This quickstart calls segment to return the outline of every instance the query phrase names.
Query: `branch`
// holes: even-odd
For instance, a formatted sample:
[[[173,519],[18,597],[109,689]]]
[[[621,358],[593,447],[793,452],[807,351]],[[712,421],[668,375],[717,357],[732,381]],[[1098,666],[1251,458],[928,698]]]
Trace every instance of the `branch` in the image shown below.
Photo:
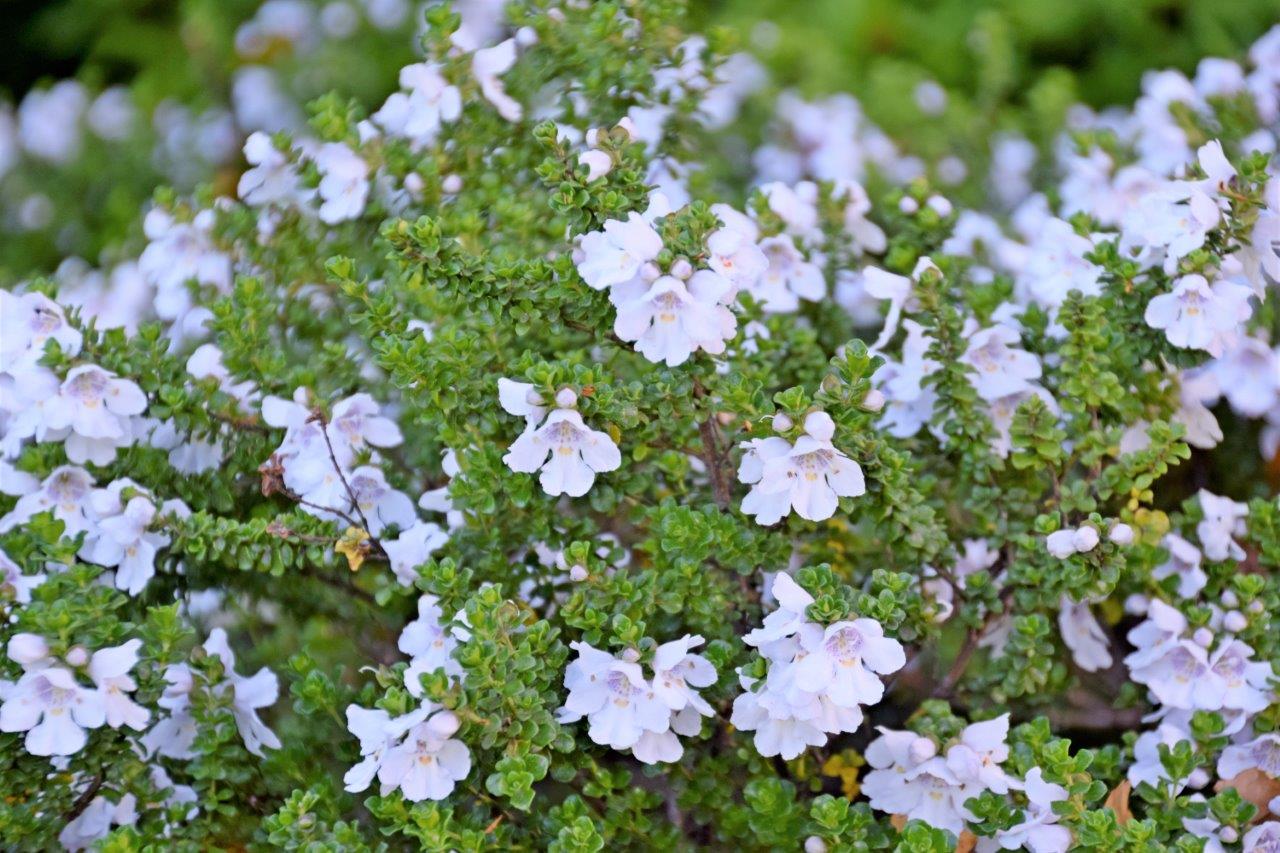
[[[708,413],[707,419],[699,424],[699,432],[703,446],[703,460],[708,472],[716,505],[722,510],[728,510],[732,499],[730,485],[725,476],[725,466],[726,458],[720,444],[719,428],[714,410]],[[693,385],[695,399],[705,399],[710,395],[695,376]]]
[[[93,800],[104,783],[106,777],[102,771],[95,775],[86,789],[77,799],[64,817],[64,822],[69,825],[81,815]]]

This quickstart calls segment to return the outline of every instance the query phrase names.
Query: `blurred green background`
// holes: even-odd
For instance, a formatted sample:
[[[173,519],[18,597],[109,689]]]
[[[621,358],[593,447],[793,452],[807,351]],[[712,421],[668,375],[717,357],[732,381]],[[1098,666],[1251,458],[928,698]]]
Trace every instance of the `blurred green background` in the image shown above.
[[[1047,69],[1064,68],[1074,73],[1082,98],[1093,105],[1127,102],[1135,96],[1143,69],[1174,66],[1190,73],[1201,56],[1237,54],[1280,18],[1280,0],[861,0],[691,0],[690,9],[698,23],[727,25],[755,45],[782,83],[793,84],[807,94],[859,89],[900,62],[914,66],[951,88],[974,93],[993,82],[1015,88],[1030,89]],[[94,81],[123,82],[138,78],[153,97],[172,95],[189,99],[223,83],[234,64],[231,40],[236,24],[250,16],[260,0],[4,0],[6,48],[0,55],[0,88],[16,99],[41,78],[68,76],[80,71]],[[973,61],[974,39],[995,38],[1010,62],[1006,81],[983,80],[984,68]]]

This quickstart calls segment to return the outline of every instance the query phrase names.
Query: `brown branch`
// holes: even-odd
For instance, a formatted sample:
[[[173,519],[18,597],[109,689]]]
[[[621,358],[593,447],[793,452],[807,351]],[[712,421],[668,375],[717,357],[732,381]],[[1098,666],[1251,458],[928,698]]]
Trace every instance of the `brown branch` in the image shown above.
[[[69,825],[83,813],[96,796],[105,781],[105,773],[99,772],[91,781],[89,786],[77,799],[64,817],[64,822]]]
[[[699,432],[703,446],[703,460],[707,470],[716,504],[722,510],[727,510],[731,503],[731,487],[725,476],[725,464],[727,460],[720,443],[719,425],[714,410],[709,412],[705,421],[699,423]],[[695,399],[707,399],[710,394],[695,376],[693,383]]]

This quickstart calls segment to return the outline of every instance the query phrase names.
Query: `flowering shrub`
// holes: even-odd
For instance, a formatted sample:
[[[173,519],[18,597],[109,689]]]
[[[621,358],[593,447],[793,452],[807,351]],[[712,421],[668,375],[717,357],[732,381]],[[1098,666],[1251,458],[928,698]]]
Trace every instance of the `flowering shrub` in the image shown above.
[[[638,1],[426,10],[419,56],[371,108],[333,93],[308,103],[309,122],[249,128],[235,180],[161,191],[95,266],[73,259],[0,290],[0,602],[6,613],[0,687],[0,834],[12,849],[260,848],[986,850],[1280,850],[1280,505],[1273,490],[1280,429],[1280,171],[1280,27],[1239,57],[1203,60],[1195,76],[1152,71],[1131,110],[1076,107],[1044,148],[1002,127],[962,204],[938,185],[957,166],[926,161],[871,123],[851,98],[775,98],[751,58],[688,31],[677,0]],[[57,86],[0,115],[0,191],[76,158],[95,110]],[[308,31],[273,0],[242,26],[236,45],[305,40]],[[748,114],[768,101],[777,109],[753,130]],[[283,95],[258,114],[302,109]]]

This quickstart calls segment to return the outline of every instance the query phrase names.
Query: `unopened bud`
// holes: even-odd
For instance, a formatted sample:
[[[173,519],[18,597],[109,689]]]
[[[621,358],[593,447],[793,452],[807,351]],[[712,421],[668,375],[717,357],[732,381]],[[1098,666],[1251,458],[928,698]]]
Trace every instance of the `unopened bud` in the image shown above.
[[[1248,620],[1243,614],[1236,610],[1232,610],[1225,614],[1223,621],[1223,627],[1228,631],[1234,633],[1238,633],[1246,629],[1248,625]]]
[[[820,411],[814,411],[806,416],[804,424],[805,433],[820,441],[830,441],[834,435],[835,427],[834,421],[827,413]]]
[[[1114,543],[1121,546],[1128,546],[1135,540],[1135,534],[1133,528],[1127,524],[1118,522],[1112,528],[1109,534],[1109,540]]]
[[[562,388],[557,393],[555,397],[556,404],[561,408],[570,408],[575,406],[578,398],[576,393],[571,388]]]
[[[886,401],[884,394],[878,389],[873,388],[864,397],[861,404],[862,409],[869,412],[878,412],[882,410]]]
[[[1098,545],[1100,537],[1096,528],[1090,525],[1083,525],[1074,533],[1073,542],[1075,549],[1078,553],[1085,553],[1091,551]]]
[[[899,203],[899,208],[902,213],[909,215],[915,214],[919,209],[919,204],[915,199],[909,196],[904,196]]]
[[[661,270],[657,265],[651,262],[646,262],[640,269],[640,275],[643,280],[647,282],[653,282],[662,275]]]
[[[913,762],[920,764],[934,757],[937,753],[937,746],[932,739],[924,737],[918,737],[911,744],[909,748],[909,755]]]
[[[949,217],[953,211],[952,203],[944,197],[939,195],[934,195],[928,199],[927,203],[930,208],[941,217]]]
[[[572,582],[584,582],[589,576],[588,570],[581,565],[575,564],[569,570],[569,576]]]
[[[679,258],[671,265],[670,274],[674,277],[683,281],[691,277],[693,270],[692,266],[688,260],[684,258]]]
[[[1193,633],[1192,638],[1194,642],[1206,649],[1212,645],[1214,638],[1213,632],[1209,629],[1205,627],[1200,627]]]
[[[792,419],[786,414],[782,412],[777,412],[772,419],[772,426],[776,432],[784,432],[790,430],[794,425]]]
[[[446,193],[451,194],[455,194],[461,191],[463,187],[463,182],[461,177],[455,174],[451,174],[444,177],[441,184],[442,190]]]
[[[813,835],[806,838],[803,847],[805,853],[826,853],[828,848],[824,840],[818,836]]]
[[[88,663],[89,657],[88,651],[82,646],[77,645],[70,648],[65,655],[66,662],[72,666],[77,667],[83,666]]]

